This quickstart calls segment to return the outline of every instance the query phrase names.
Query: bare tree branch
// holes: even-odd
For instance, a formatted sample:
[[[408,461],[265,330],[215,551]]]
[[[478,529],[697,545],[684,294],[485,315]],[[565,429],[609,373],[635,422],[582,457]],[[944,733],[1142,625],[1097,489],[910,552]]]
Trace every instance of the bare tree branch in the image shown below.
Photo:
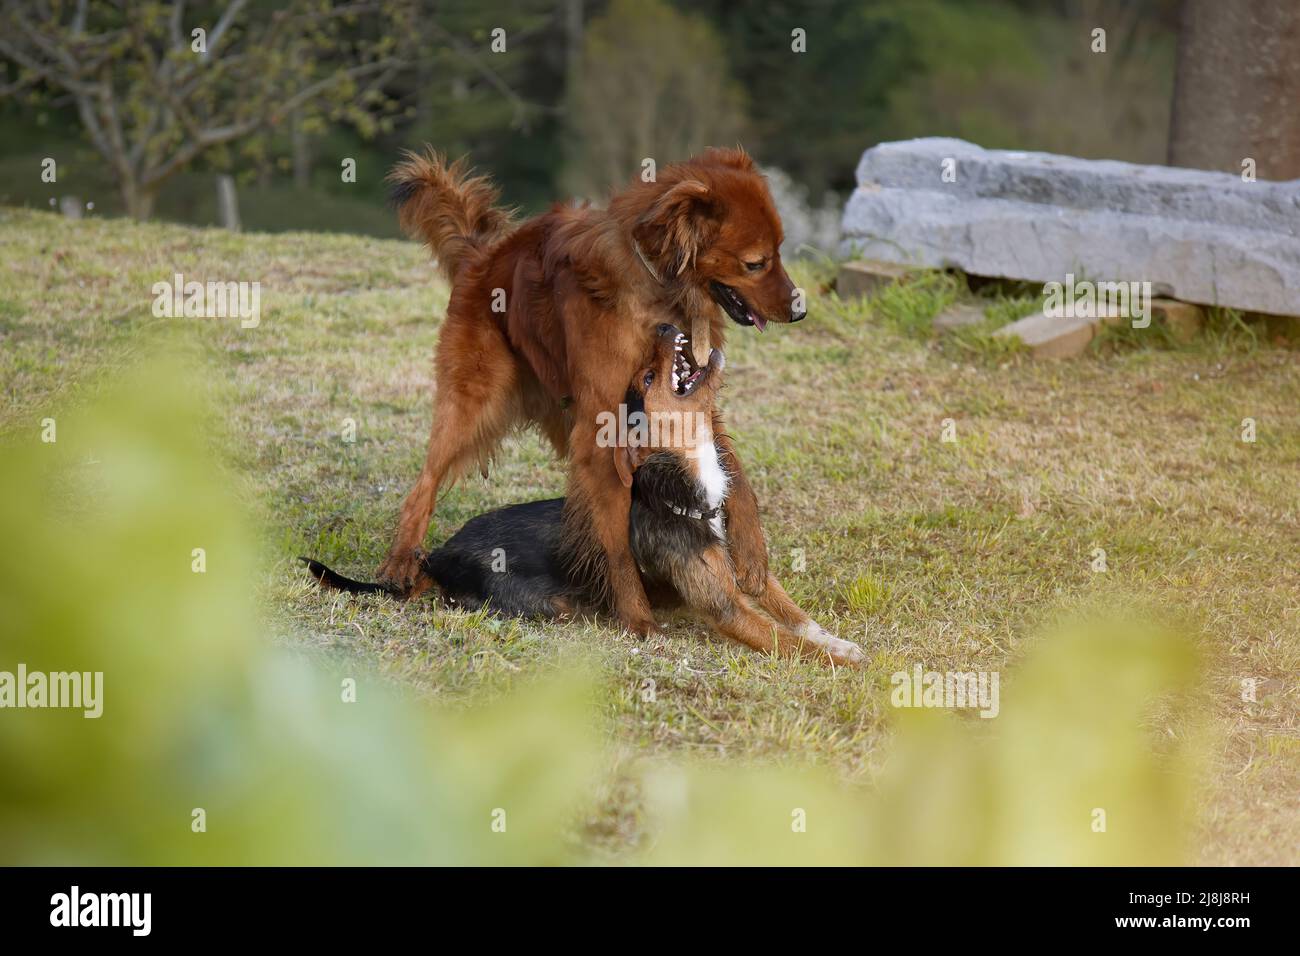
[[[169,34],[174,48],[180,49],[185,46],[182,26],[185,4],[184,0],[174,0],[169,21]]]
[[[201,56],[201,62],[208,63],[220,47],[220,43],[246,4],[247,0],[232,0],[209,35],[206,50]]]

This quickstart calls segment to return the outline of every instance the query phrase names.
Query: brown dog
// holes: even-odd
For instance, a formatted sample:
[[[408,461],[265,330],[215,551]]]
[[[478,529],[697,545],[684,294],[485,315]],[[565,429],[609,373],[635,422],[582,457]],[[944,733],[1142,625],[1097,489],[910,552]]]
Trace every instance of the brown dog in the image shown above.
[[[561,206],[514,228],[508,213],[494,206],[499,193],[485,178],[469,176],[462,162],[448,166],[437,154],[411,155],[393,171],[394,197],[404,229],[423,236],[453,287],[436,354],[434,421],[423,469],[402,508],[395,540],[378,574],[383,583],[409,594],[418,588],[421,548],[441,485],[476,465],[483,474],[500,441],[513,426],[534,423],[570,465],[565,527],[569,559],[601,580],[617,616],[629,629],[644,635],[655,629],[648,601],[628,546],[629,494],[608,454],[600,454],[596,441],[598,415],[616,408],[632,375],[644,361],[657,325],[667,320],[691,331],[693,353],[700,361],[724,340],[724,313],[738,324],[763,329],[768,321],[793,322],[804,317],[800,296],[780,263],[781,225],[764,180],[745,152],[711,149],[695,159],[663,169],[655,182],[638,182],[613,197],[607,210]],[[720,418],[715,412],[714,433],[732,484],[725,511],[728,545],[741,588],[757,598],[769,587],[766,549],[753,496]]]

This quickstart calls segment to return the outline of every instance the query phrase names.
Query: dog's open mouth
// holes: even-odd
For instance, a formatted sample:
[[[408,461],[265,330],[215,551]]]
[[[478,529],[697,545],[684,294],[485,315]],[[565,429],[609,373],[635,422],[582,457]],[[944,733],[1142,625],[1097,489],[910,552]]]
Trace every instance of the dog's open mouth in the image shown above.
[[[673,340],[673,355],[670,376],[670,382],[673,394],[679,397],[689,396],[705,382],[713,371],[721,369],[724,363],[723,353],[716,348],[711,349],[708,361],[703,365],[697,365],[693,357],[690,339],[684,333],[677,331]]]
[[[744,299],[734,288],[714,280],[710,282],[710,291],[715,301],[720,305],[733,321],[743,326],[755,326],[761,333],[765,328],[767,321],[748,305]]]

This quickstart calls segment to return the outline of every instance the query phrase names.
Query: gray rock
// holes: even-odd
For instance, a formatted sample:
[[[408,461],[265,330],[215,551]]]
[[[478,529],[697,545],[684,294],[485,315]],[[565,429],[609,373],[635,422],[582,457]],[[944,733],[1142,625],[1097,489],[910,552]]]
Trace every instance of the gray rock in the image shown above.
[[[857,170],[858,187],[848,201],[843,220],[843,251],[853,255],[922,267],[957,267],[973,274],[1045,282],[1064,282],[1067,274],[1095,281],[1150,281],[1153,295],[1252,311],[1300,315],[1300,182],[1245,182],[1233,174],[1030,153],[987,150],[960,140],[935,138],[881,144],[865,152]],[[946,159],[955,173],[954,182],[943,182]]]

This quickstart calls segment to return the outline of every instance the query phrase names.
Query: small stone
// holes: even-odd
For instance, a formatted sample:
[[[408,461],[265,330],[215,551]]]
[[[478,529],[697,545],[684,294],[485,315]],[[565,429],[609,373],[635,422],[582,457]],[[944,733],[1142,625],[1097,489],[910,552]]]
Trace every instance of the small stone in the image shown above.
[[[1022,318],[998,330],[995,335],[1004,337],[1013,336],[1020,339],[1028,348],[1035,359],[1054,359],[1073,358],[1083,353],[1095,335],[1099,322],[1090,318],[1051,318],[1038,313]]]
[[[901,265],[871,260],[855,260],[841,265],[836,284],[836,291],[841,299],[846,300],[862,297],[871,297],[883,289],[902,280],[912,271]]]
[[[1205,310],[1197,305],[1164,298],[1153,298],[1151,302],[1152,317],[1163,323],[1174,340],[1181,344],[1187,344],[1199,335],[1204,324]]]

